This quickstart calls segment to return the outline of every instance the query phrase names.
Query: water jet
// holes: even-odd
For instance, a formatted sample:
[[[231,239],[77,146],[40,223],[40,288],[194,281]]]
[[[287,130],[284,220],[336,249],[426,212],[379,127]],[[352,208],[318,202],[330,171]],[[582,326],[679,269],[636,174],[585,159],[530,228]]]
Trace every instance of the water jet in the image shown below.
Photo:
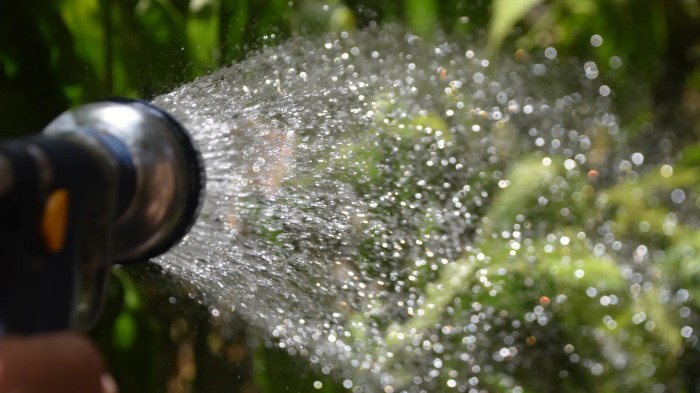
[[[154,100],[189,128],[200,147],[210,176],[201,218],[181,245],[155,261],[166,271],[199,288],[213,320],[236,317],[245,320],[266,347],[288,352],[352,391],[427,391],[493,389],[505,384],[515,391],[521,383],[548,391],[560,383],[558,375],[581,373],[576,362],[565,361],[568,336],[557,335],[561,329],[583,332],[581,338],[602,334],[584,318],[570,326],[558,316],[569,307],[587,307],[606,312],[580,294],[591,288],[614,295],[619,304],[625,285],[621,267],[611,255],[595,251],[601,216],[590,215],[600,201],[599,187],[638,175],[634,166],[624,172],[609,166],[627,152],[616,139],[614,151],[598,152],[595,146],[621,130],[611,102],[602,92],[595,65],[560,60],[549,51],[525,62],[503,58],[481,58],[477,49],[438,39],[434,45],[392,26],[318,38],[294,38],[278,47],[265,49],[242,62],[210,74]],[[596,375],[615,360],[593,355],[587,368]],[[527,376],[538,361],[554,379]],[[619,370],[637,367],[627,361]],[[605,175],[591,179],[591,170]]]

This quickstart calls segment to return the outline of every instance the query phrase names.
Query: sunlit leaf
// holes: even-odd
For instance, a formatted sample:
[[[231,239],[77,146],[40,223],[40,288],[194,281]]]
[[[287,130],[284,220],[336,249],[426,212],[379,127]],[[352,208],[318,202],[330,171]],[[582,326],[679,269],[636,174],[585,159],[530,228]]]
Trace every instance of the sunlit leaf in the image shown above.
[[[439,2],[436,0],[405,0],[405,10],[408,24],[410,28],[414,30],[417,34],[426,38],[430,38],[439,26],[438,15],[438,8]]]
[[[219,8],[215,2],[209,1],[200,1],[195,8],[191,4],[185,23],[188,47],[192,56],[194,72],[198,74],[212,69],[218,65],[220,52],[219,43]]]
[[[488,42],[488,47],[493,51],[497,50],[518,21],[522,18],[535,6],[542,0],[495,0],[493,3],[493,13],[489,27]]]
[[[117,349],[126,350],[133,349],[133,346],[136,341],[136,337],[138,333],[137,323],[134,319],[135,315],[127,311],[120,314],[115,321],[114,327],[113,344]]]

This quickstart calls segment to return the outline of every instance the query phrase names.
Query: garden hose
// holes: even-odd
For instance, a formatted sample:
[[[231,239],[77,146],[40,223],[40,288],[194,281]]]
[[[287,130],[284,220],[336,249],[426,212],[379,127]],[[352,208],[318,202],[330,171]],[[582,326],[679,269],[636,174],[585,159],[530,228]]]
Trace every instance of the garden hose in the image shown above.
[[[0,143],[0,334],[45,332],[90,326],[98,314],[108,270],[112,263],[130,263],[147,260],[166,251],[185,235],[197,217],[204,185],[204,172],[201,158],[184,128],[167,113],[147,102],[118,99],[87,104],[61,114],[38,135]]]

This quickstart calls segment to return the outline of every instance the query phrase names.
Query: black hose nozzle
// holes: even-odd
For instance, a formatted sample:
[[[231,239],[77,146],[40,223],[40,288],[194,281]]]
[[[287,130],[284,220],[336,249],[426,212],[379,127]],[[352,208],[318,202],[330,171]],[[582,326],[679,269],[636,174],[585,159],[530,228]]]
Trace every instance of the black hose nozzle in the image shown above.
[[[167,113],[146,102],[131,100],[113,100],[88,104],[63,113],[45,128],[41,135],[0,143],[0,333],[29,333],[86,327],[95,319],[100,305],[108,267],[113,263],[129,263],[145,260],[165,252],[185,235],[197,216],[204,184],[204,169],[199,154],[183,127]]]

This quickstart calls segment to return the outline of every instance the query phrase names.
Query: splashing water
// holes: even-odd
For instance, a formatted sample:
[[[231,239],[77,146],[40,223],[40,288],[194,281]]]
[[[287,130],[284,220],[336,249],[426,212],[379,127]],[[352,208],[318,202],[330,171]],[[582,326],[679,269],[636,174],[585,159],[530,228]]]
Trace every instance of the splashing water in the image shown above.
[[[574,292],[597,291],[592,300],[611,294],[621,273],[591,234],[599,232],[595,183],[613,182],[641,165],[644,157],[634,156],[626,171],[608,169],[620,163],[609,155],[625,143],[611,109],[610,88],[599,83],[596,63],[566,63],[550,48],[526,62],[482,59],[475,49],[447,42],[432,46],[397,28],[388,28],[315,39],[297,38],[197,80],[154,101],[184,123],[200,146],[208,171],[207,194],[200,219],[183,243],[156,262],[206,293],[212,315],[238,314],[280,347],[305,358],[327,374],[339,369],[343,387],[371,391],[472,391],[512,383],[508,391],[522,391],[510,377],[548,368],[564,379],[579,363],[596,376],[612,363],[621,370],[634,365],[621,349],[597,359],[547,329],[559,309],[589,306],[570,302]],[[522,356],[543,341],[552,347],[545,358]],[[507,304],[535,300],[521,316]],[[607,296],[591,313],[620,300]],[[602,346],[595,328],[585,334]]]

